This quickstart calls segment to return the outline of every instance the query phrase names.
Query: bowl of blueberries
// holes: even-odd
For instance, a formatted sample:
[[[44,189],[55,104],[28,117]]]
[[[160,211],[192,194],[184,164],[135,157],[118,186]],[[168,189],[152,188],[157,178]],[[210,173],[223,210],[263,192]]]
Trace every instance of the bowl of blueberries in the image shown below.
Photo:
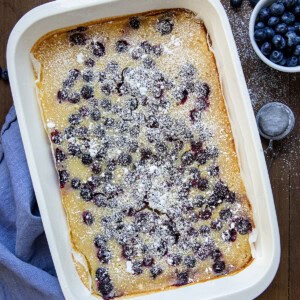
[[[284,72],[300,72],[300,0],[260,0],[255,7],[251,15],[249,31],[251,43],[255,51],[262,61],[274,69]]]

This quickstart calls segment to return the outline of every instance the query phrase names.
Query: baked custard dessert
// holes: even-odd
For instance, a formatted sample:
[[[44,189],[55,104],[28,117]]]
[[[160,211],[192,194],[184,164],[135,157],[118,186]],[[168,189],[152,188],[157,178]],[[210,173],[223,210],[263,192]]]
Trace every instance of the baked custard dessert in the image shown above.
[[[85,259],[87,268],[75,260],[77,270],[82,280],[92,293],[105,299],[166,289],[172,286],[179,286],[211,279],[239,271],[246,267],[252,260],[249,238],[253,225],[251,209],[241,177],[232,134],[222,93],[214,57],[207,42],[207,33],[204,25],[192,12],[181,9],[155,11],[133,16],[103,20],[75,28],[54,32],[41,39],[32,49],[34,64],[40,63],[40,70],[36,69],[38,96],[46,129],[50,139],[60,184],[62,200],[69,226],[73,249]]]

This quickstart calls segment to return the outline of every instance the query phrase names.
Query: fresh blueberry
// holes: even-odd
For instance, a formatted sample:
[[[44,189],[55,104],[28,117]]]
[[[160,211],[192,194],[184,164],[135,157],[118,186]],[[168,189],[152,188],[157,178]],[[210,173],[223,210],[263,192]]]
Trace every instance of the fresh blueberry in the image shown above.
[[[261,47],[260,49],[263,55],[268,56],[269,56],[272,50],[272,46],[270,42],[265,42]]]
[[[259,30],[255,30],[254,35],[254,37],[257,42],[263,42],[266,38],[266,34],[264,29],[257,29]]]
[[[276,16],[280,16],[284,13],[285,9],[284,5],[283,4],[279,2],[279,3],[276,2],[274,3],[270,6],[270,11],[271,15]]]
[[[130,17],[129,24],[131,28],[136,30],[140,28],[140,19],[137,17],[132,17],[131,19]]]
[[[264,22],[268,20],[270,17],[270,10],[267,6],[266,8],[262,8],[259,12],[258,14],[258,18],[259,20]]]
[[[294,9],[294,14],[297,20],[300,20],[300,4],[298,7],[297,5]]]
[[[286,12],[282,15],[281,20],[288,25],[292,25],[295,21],[295,17],[293,13],[289,12]]]
[[[282,50],[283,49],[286,47],[286,42],[284,38],[280,35],[276,35],[272,38],[272,42],[276,49]]]
[[[257,29],[261,29],[265,28],[265,26],[264,22],[257,22],[255,25],[254,29],[257,30]]]
[[[276,26],[280,21],[281,20],[277,17],[273,16],[271,17],[270,17],[268,21],[268,25],[272,27]]]
[[[292,32],[296,31],[296,30],[295,26],[288,26],[287,28],[288,30],[286,31],[294,31]]]
[[[276,63],[281,66],[285,66],[287,62],[287,59],[284,57],[283,57],[280,62]]]
[[[271,53],[270,58],[270,60],[275,63],[279,63],[283,58],[283,53],[281,51],[275,50]]]
[[[171,19],[167,18],[168,19],[163,19],[158,21],[157,25],[157,29],[161,34],[162,35],[166,35],[171,33],[173,29],[174,25],[173,21]]]
[[[237,8],[241,6],[243,1],[244,0],[230,0],[230,3],[233,8]]]
[[[296,22],[293,27],[295,28],[295,32],[299,35],[300,35],[300,22]]]
[[[294,6],[296,4],[296,0],[284,0],[282,1],[284,5],[286,8],[290,8]]]
[[[300,56],[300,45],[296,45],[296,46],[294,50],[294,55],[296,56]]]
[[[289,47],[293,47],[296,46],[298,39],[297,34],[295,32],[291,31],[289,32],[287,32],[285,36],[287,40],[287,44]]]
[[[288,27],[285,23],[282,23],[278,24],[275,28],[276,33],[283,35],[288,31]]]
[[[272,28],[268,27],[265,27],[266,40],[267,39],[272,39],[275,34],[275,32]]]
[[[298,64],[299,58],[296,57],[296,56],[292,56],[288,58],[287,57],[287,61],[286,65],[289,67],[296,67]]]
[[[254,8],[257,4],[259,1],[260,0],[249,0],[249,2],[252,8]]]

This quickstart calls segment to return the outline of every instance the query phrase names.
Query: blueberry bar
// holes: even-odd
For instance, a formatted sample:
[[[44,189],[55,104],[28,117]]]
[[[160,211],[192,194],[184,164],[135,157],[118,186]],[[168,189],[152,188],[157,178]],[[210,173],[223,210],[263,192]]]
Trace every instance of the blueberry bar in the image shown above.
[[[221,88],[214,56],[207,42],[207,32],[204,24],[193,12],[181,9],[145,12],[137,15],[102,20],[50,33],[35,44],[32,51],[35,63],[39,62],[40,70],[35,72],[38,97],[45,128],[49,138],[57,172],[61,197],[69,227],[70,240],[74,251],[84,259],[85,265],[74,259],[77,271],[84,284],[90,289],[92,294],[108,299],[129,295],[134,295],[187,285],[234,274],[248,266],[253,259],[248,238],[254,227],[251,207],[241,176],[233,138]]]

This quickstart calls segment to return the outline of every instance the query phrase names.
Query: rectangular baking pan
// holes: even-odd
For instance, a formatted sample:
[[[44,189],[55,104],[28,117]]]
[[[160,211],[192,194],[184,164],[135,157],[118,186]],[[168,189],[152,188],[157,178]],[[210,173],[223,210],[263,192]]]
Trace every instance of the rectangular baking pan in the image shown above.
[[[69,232],[57,182],[57,177],[51,154],[48,138],[45,133],[36,96],[34,76],[30,58],[30,50],[37,40],[45,34],[51,31],[103,18],[132,14],[158,9],[175,8],[184,8],[194,11],[205,23],[216,59],[234,137],[242,175],[253,210],[256,229],[252,236],[254,261],[246,268],[237,274],[193,285],[136,297],[135,299],[151,300],[160,299],[168,300],[197,299],[253,299],[265,290],[272,280],[277,270],[280,258],[280,244],[277,220],[272,193],[262,148],[250,100],[236,47],[227,16],[220,2],[216,0],[60,0],[43,5],[32,10],[21,19],[12,31],[7,48],[7,60],[11,86],[24,146],[33,183],[48,242],[62,290],[67,299],[95,299],[85,287],[77,274],[72,258],[72,249],[69,238]]]

